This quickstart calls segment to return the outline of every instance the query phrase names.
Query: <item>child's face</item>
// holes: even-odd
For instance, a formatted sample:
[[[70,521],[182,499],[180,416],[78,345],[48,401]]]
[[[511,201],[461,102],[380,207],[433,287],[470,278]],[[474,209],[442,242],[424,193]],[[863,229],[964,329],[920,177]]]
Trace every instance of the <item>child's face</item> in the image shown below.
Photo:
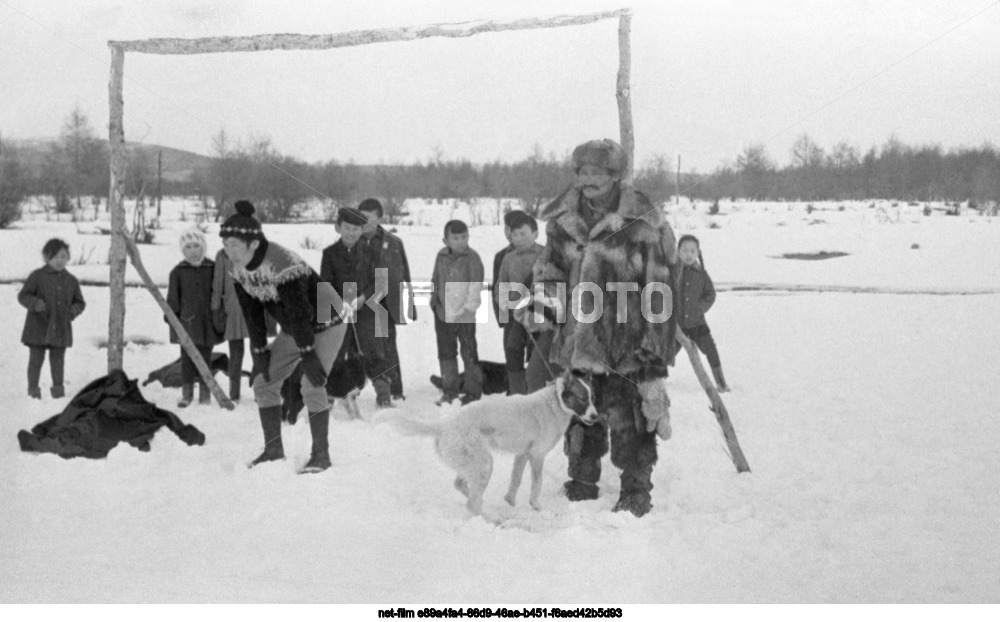
[[[340,234],[341,240],[347,248],[352,248],[360,238],[364,230],[364,226],[354,225],[345,221],[340,223],[335,227]]]
[[[191,241],[185,244],[183,248],[183,253],[186,261],[195,265],[200,264],[204,256],[204,249],[199,243]]]
[[[51,268],[57,271],[61,271],[64,270],[70,258],[69,253],[67,249],[60,249],[54,256],[46,260],[47,265]]]
[[[524,225],[511,231],[510,240],[514,247],[519,250],[524,250],[529,248],[537,241],[538,232],[531,229],[530,225]]]
[[[697,243],[690,241],[685,241],[680,246],[678,251],[682,262],[686,265],[693,265],[697,263],[699,250]]]
[[[244,268],[252,259],[256,250],[259,246],[259,240],[253,240],[248,243],[237,237],[226,237],[223,242],[223,248],[227,256],[236,268]]]
[[[469,235],[468,231],[460,234],[448,233],[444,239],[445,243],[452,252],[459,253],[465,252],[468,249]]]

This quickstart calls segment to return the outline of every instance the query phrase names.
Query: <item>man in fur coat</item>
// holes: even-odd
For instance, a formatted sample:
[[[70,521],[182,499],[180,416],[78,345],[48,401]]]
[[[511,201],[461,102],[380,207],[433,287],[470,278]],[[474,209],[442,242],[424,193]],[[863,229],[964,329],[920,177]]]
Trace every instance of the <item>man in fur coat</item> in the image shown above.
[[[284,459],[281,431],[282,406],[281,389],[283,383],[301,363],[301,393],[308,411],[312,445],[311,457],[302,472],[315,473],[331,467],[328,444],[329,404],[325,387],[328,374],[339,351],[346,331],[339,309],[330,322],[320,322],[317,312],[319,275],[294,253],[265,238],[259,221],[253,217],[254,207],[249,201],[242,200],[235,203],[236,212],[219,227],[223,247],[233,265],[232,272],[236,293],[248,328],[253,364],[253,387],[265,441],[264,452],[251,463],[251,467],[266,462]],[[273,342],[268,346],[265,311],[276,319],[280,330]]]
[[[668,364],[672,364],[676,300],[670,288],[672,267],[678,264],[673,230],[643,194],[636,192],[633,201],[624,200],[620,183],[626,160],[624,150],[612,140],[592,140],[577,147],[572,155],[576,178],[573,185],[544,208],[541,217],[547,221],[547,242],[533,269],[537,303],[556,309],[557,327],[549,355],[551,363],[591,376],[596,406],[603,420],[589,428],[574,419],[566,433],[569,479],[563,489],[570,501],[597,499],[602,457],[608,450],[609,429],[612,463],[622,470],[620,497],[614,509],[642,516],[651,509],[652,470],[657,458],[656,434],[669,439],[669,401],[664,383]]]

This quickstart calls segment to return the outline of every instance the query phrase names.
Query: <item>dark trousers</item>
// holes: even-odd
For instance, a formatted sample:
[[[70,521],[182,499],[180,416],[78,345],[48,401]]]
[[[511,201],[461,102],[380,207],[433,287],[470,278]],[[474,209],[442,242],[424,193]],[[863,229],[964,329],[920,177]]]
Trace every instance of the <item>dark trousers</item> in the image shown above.
[[[598,484],[601,472],[601,458],[608,452],[610,432],[611,463],[621,469],[621,496],[647,495],[652,488],[651,477],[653,467],[657,459],[656,434],[646,431],[646,420],[642,413],[642,400],[638,386],[619,374],[593,375],[592,380],[596,408],[602,417],[595,425],[587,426],[574,417],[566,432],[564,449],[568,459],[568,473],[570,478],[590,484]]]
[[[198,372],[194,362],[185,349],[181,346],[181,379],[183,385],[193,384],[196,380],[200,381]],[[196,347],[206,365],[210,364],[211,358],[212,346],[198,345]]]
[[[53,386],[64,386],[64,365],[66,348],[38,346],[29,346],[29,360],[27,374],[29,388],[38,388],[40,377],[47,350],[49,351],[50,372]]]
[[[475,323],[448,323],[442,320],[435,313],[435,329],[439,362],[455,361],[460,354],[462,359],[465,373],[463,391],[477,398],[481,397],[482,389],[482,373],[479,365]],[[445,393],[451,392],[451,387],[445,386]],[[442,378],[445,383],[449,382],[450,378]]]
[[[555,379],[555,375],[561,373],[561,367],[549,361],[549,354],[555,333],[552,329],[532,334],[534,344],[527,369],[527,382],[528,392],[532,393],[544,387],[546,383]]]
[[[682,328],[683,333],[688,337],[707,358],[711,368],[719,368],[721,364],[717,348],[708,325],[704,324],[690,328]]]
[[[396,326],[390,318],[388,329],[388,338],[386,342],[385,354],[386,362],[389,368],[391,394],[395,396],[403,395],[403,385],[401,375],[400,361],[397,348],[396,339]]]
[[[229,358],[229,376],[231,380],[235,379],[236,383],[240,381],[242,370],[245,348],[245,339],[228,340]],[[208,358],[206,362],[211,361]]]
[[[517,322],[509,322],[503,326],[503,340],[506,368],[508,372],[516,372],[525,371],[525,361],[530,359],[533,348],[526,329],[523,325]]]

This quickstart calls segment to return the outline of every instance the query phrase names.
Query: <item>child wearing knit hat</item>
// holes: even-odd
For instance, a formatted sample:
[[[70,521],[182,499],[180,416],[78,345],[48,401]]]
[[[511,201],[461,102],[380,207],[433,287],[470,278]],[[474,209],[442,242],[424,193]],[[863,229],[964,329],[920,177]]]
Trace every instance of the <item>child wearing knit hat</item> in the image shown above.
[[[178,318],[206,364],[210,362],[212,348],[219,340],[213,322],[211,307],[214,262],[206,257],[207,245],[204,235],[195,227],[181,233],[179,243],[184,259],[170,271],[167,303]],[[181,347],[182,396],[177,405],[180,409],[186,407],[193,401],[193,385],[198,374],[194,363],[185,349]],[[211,395],[205,382],[199,380],[199,404],[211,403]],[[171,343],[180,343],[177,335],[172,326],[170,332]]]

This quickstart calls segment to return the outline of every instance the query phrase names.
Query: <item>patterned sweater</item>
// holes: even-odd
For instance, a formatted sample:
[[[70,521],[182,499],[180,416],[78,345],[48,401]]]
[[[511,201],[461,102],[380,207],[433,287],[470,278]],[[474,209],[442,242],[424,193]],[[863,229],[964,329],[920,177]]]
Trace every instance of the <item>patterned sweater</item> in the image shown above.
[[[265,311],[276,319],[282,331],[289,334],[301,350],[308,350],[313,347],[315,330],[320,326],[317,320],[317,286],[320,280],[316,272],[296,254],[275,243],[262,240],[252,259],[244,268],[233,268],[232,273],[236,291],[249,331],[251,347],[258,350],[267,346],[267,327],[265,319]]]

